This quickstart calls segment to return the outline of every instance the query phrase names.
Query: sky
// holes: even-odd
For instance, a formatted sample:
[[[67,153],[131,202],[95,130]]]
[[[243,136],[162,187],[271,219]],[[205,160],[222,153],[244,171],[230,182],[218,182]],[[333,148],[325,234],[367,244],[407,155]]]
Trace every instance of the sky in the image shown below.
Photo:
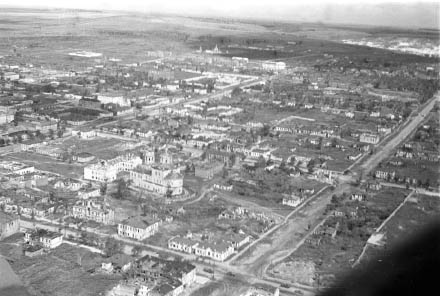
[[[25,7],[66,8],[135,11],[149,13],[167,13],[197,16],[245,18],[252,18],[282,21],[315,22],[403,27],[416,28],[439,28],[439,2],[424,0],[333,0],[208,0],[70,0],[0,0],[0,5]]]

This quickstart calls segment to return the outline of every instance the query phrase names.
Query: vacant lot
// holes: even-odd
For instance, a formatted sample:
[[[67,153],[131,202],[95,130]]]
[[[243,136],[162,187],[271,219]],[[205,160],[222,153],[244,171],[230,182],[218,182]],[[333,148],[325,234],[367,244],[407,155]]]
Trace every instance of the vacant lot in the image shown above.
[[[386,188],[380,192],[369,193],[368,202],[348,202],[343,205],[341,204],[337,207],[342,209],[346,205],[353,207],[358,207],[357,217],[336,217],[330,216],[326,221],[318,230],[323,229],[327,226],[335,227],[336,224],[339,223],[337,234],[334,238],[322,234],[318,234],[309,236],[312,241],[305,242],[294,252],[284,260],[282,264],[296,260],[313,263],[317,272],[323,279],[331,278],[342,274],[351,269],[351,266],[361,253],[364,246],[369,237],[375,230],[392,212],[404,199],[409,192],[408,190],[391,188]],[[331,283],[325,280],[320,283],[323,285]],[[320,239],[320,243],[315,245],[315,242]]]
[[[29,165],[35,166],[35,168],[40,170],[52,172],[66,177],[75,178],[80,178],[83,174],[83,167],[77,164],[70,164],[66,162],[62,162],[54,159],[50,157],[41,155],[35,153],[23,152],[8,154],[5,158],[15,161],[19,161],[25,163]]]
[[[17,274],[22,278],[24,282],[35,295],[54,296],[68,296],[72,295],[91,296],[102,295],[120,280],[119,276],[91,274],[85,270],[100,266],[101,257],[86,250],[73,247],[69,245],[64,244],[59,247],[48,254],[33,258],[23,257],[13,263],[12,267]]]

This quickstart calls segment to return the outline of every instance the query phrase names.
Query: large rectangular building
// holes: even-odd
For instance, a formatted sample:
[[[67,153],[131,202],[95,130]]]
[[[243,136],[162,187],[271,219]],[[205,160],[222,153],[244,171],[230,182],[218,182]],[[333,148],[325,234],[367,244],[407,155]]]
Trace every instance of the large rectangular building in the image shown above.
[[[108,161],[102,161],[96,164],[89,165],[84,168],[84,179],[88,180],[104,182],[110,182],[116,180],[117,174],[123,171],[129,171],[134,169],[138,165],[142,164],[142,159],[138,156],[131,154],[126,154],[128,155],[119,156],[115,158]]]

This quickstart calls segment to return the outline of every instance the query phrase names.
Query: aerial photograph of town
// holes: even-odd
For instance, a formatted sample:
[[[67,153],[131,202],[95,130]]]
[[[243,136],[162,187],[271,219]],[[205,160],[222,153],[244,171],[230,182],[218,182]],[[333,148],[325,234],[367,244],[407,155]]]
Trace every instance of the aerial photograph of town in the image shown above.
[[[440,222],[440,99],[439,92],[440,50],[439,3],[422,1],[374,1],[359,7],[346,1],[246,1],[109,1],[25,1],[0,1],[0,296],[250,296],[395,295],[386,284],[407,292],[399,295],[423,295],[420,282],[438,280],[440,259],[440,231],[427,243],[432,251],[404,252],[404,258],[390,261],[393,253],[408,242],[419,243],[418,235]],[[425,263],[438,265],[424,276]]]

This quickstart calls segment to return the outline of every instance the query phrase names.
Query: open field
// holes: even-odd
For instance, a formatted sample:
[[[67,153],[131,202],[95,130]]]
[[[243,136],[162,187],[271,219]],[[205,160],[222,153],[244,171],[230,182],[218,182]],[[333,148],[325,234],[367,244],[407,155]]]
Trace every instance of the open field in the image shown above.
[[[384,241],[388,249],[398,248],[401,245],[411,240],[411,239],[415,234],[419,233],[434,223],[439,223],[440,201],[438,197],[418,194],[420,195],[415,195],[405,204],[396,213],[385,225],[382,231],[385,234]],[[361,262],[362,263],[366,263],[379,257],[384,255],[384,249],[369,245]]]
[[[15,161],[19,161],[25,163],[29,165],[35,166],[35,168],[43,171],[47,171],[62,175],[63,176],[73,178],[81,178],[83,174],[83,167],[79,165],[75,164],[71,164],[64,162],[59,161],[47,156],[41,155],[35,153],[23,152],[14,153],[8,154],[5,158]]]
[[[67,244],[63,244],[51,252],[50,254],[32,258],[26,257],[22,254],[15,256],[15,261],[11,264],[12,268],[22,280],[32,294],[37,296],[48,295],[60,296],[64,295],[69,296],[74,294],[83,296],[88,295],[93,296],[102,295],[98,293],[106,290],[120,280],[119,276],[110,275],[90,274],[87,270],[100,267],[102,260],[101,256],[90,252],[81,248],[76,248]],[[6,243],[10,243],[11,239],[6,242],[1,242],[0,247]],[[21,242],[23,238],[19,237],[17,241]],[[3,295],[14,295],[12,294],[0,294]]]
[[[299,248],[281,262],[270,269],[270,275],[288,279],[291,275],[289,274],[295,270],[289,270],[288,266],[289,262],[293,266],[299,265],[310,266],[302,271],[306,273],[312,270],[320,275],[322,285],[327,285],[333,281],[335,276],[339,276],[349,270],[354,262],[360,254],[369,236],[380,223],[388,217],[391,213],[404,199],[408,193],[407,189],[397,190],[393,188],[384,190],[370,195],[368,202],[364,205],[358,204],[359,210],[357,218],[342,218],[330,216],[321,227],[330,226],[334,227],[337,222],[340,225],[334,238],[327,237],[320,234],[316,235],[312,234],[310,237],[316,239],[320,238],[320,242],[316,244],[310,242],[306,242],[298,247]],[[296,278],[304,284],[313,285],[317,282],[310,282],[305,274]]]

